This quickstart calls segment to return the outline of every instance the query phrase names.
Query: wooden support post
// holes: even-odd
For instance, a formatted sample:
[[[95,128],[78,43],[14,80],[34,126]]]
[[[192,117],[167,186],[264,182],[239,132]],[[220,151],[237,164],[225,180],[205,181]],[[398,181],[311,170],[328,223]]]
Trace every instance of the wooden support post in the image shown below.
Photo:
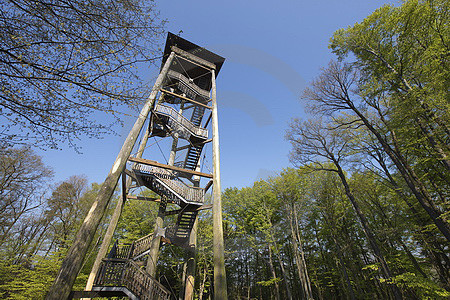
[[[195,275],[196,264],[197,238],[198,220],[198,216],[197,216],[194,223],[190,234],[189,241],[189,247],[188,252],[186,256],[187,257],[186,266],[185,289],[184,296],[184,300],[192,300],[194,297]]]
[[[220,175],[220,161],[219,142],[218,119],[217,105],[216,92],[215,71],[211,69],[212,75],[212,88],[211,92],[212,96],[212,121],[213,155],[213,234],[213,246],[214,268],[214,300],[227,300],[227,292],[226,275],[224,257],[224,247],[222,217],[221,190]]]
[[[127,190],[123,190],[122,193],[125,193],[125,197],[119,198],[109,224],[101,245],[96,257],[85,288],[86,291],[91,291],[94,281],[96,275],[99,269],[102,260],[106,255],[114,233],[120,218],[126,198]],[[150,134],[148,126],[147,129],[142,137],[136,157],[141,158],[144,151]],[[126,182],[125,176],[125,172],[122,175],[122,181],[126,184],[122,184],[127,187],[131,185],[131,177]],[[124,187],[121,188],[124,189]]]
[[[98,226],[104,214],[116,187],[119,178],[126,166],[127,159],[130,155],[135,143],[155,100],[174,57],[173,51],[167,60],[158,77],[151,93],[148,99],[144,105],[133,127],[127,137],[107,177],[100,188],[100,190],[77,234],[72,245],[63,261],[57,276],[46,297],[47,300],[67,299],[84,260],[89,247],[93,239]]]
[[[158,214],[155,223],[154,231],[146,267],[146,271],[153,277],[155,277],[158,258],[159,254],[159,250],[161,239],[161,235],[159,234],[163,228],[165,214],[167,203],[167,197],[161,197],[161,201],[159,207]]]

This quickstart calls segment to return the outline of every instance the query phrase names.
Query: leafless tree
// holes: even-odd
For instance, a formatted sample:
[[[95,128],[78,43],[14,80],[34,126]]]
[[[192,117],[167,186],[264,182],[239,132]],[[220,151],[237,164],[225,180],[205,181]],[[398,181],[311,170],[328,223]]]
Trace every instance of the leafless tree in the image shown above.
[[[143,86],[137,75],[138,65],[146,67],[159,58],[161,52],[158,48],[164,25],[160,19],[152,1],[135,0],[74,0],[68,1],[40,0],[36,1],[20,0],[5,0],[0,7],[0,125],[0,143],[8,145],[29,144],[45,148],[57,148],[63,142],[75,147],[75,141],[81,136],[97,137],[111,131],[110,125],[98,121],[100,112],[113,116],[110,122],[118,122],[120,116],[117,111],[128,106],[133,106],[142,99]]]

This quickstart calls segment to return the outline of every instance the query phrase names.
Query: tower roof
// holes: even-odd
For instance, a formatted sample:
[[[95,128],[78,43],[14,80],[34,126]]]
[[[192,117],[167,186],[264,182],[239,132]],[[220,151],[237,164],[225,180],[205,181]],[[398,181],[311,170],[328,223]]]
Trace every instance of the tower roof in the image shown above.
[[[168,32],[167,38],[165,46],[164,55],[162,62],[163,66],[171,52],[171,47],[174,46],[196,56],[202,59],[214,64],[216,67],[215,74],[217,78],[217,76],[225,60],[226,59],[206,49],[195,44],[172,33]],[[205,71],[198,70],[194,70],[202,67],[197,66],[187,63],[183,63],[183,65],[179,66],[179,70],[176,70],[176,64],[170,68],[182,73],[188,72],[189,77],[194,78],[193,76],[200,76],[198,75]]]

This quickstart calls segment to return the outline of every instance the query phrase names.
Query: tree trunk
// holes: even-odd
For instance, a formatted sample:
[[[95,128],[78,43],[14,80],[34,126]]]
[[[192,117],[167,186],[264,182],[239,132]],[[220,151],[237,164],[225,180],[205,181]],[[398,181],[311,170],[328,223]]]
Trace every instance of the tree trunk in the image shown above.
[[[156,277],[156,271],[160,245],[161,237],[160,231],[163,230],[163,226],[166,209],[167,203],[167,197],[162,196],[159,204],[159,208],[157,217],[155,223],[153,235],[149,253],[146,267],[146,271],[153,277]]]
[[[207,265],[205,264],[203,271],[203,276],[199,289],[199,295],[198,299],[201,300],[202,300],[205,287],[207,278]]]
[[[292,293],[289,284],[288,279],[286,275],[286,272],[284,266],[283,261],[280,255],[279,256],[279,252],[277,252],[276,255],[279,262],[281,271],[282,273],[283,279],[285,282],[287,294],[288,299],[291,300],[292,300]]]
[[[348,107],[355,112],[370,132],[372,132],[381,145],[384,150],[394,163],[410,189],[420,204],[431,218],[437,227],[450,243],[450,228],[448,223],[441,217],[441,213],[429,204],[433,202],[430,197],[425,188],[415,173],[407,164],[401,153],[399,153],[398,149],[393,149],[369,121],[349,99],[346,100]],[[395,136],[394,134],[393,139],[395,144]]]
[[[273,263],[272,256],[272,252],[270,244],[269,244],[267,248],[268,248],[269,259],[268,261],[270,270],[272,274],[273,279],[275,279],[274,285],[275,287],[275,296],[277,300],[280,300],[279,286],[277,281],[276,280],[277,278],[275,270]]]
[[[368,222],[365,216],[361,210],[358,204],[351,191],[347,181],[345,175],[338,162],[335,160],[333,155],[331,155],[341,181],[344,186],[345,192],[353,207],[359,219],[362,226],[363,230],[376,257],[381,266],[382,272],[386,279],[390,279],[392,277],[391,272],[379,248],[374,235],[368,225]],[[391,289],[395,299],[402,299],[401,293],[397,286],[391,284]]]
[[[301,237],[299,229],[298,218],[298,214],[296,206],[295,207],[295,203],[293,207],[295,225],[294,230],[295,238],[298,244],[300,258],[300,262],[302,273],[303,271],[304,285],[305,295],[307,300],[313,299],[311,285],[309,277],[305,258],[303,248]]]
[[[351,282],[348,275],[345,265],[345,263],[341,249],[341,248],[334,235],[332,238],[336,246],[337,252],[341,267],[341,270],[344,276],[347,286],[348,290],[350,294],[350,299],[352,300],[356,300],[356,299]]]

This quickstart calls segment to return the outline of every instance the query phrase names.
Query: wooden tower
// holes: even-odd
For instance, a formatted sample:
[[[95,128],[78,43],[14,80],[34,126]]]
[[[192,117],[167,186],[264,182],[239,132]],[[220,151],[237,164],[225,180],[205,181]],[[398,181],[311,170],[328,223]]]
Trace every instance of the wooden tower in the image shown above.
[[[209,188],[213,187],[214,264],[214,299],[227,299],[222,225],[219,150],[216,91],[216,78],[224,61],[224,58],[169,32],[167,39],[161,69],[152,91],[115,162],[77,236],[46,299],[63,299],[70,293],[70,297],[77,298],[124,296],[134,299],[174,299],[168,290],[155,279],[156,268],[160,246],[168,243],[185,248],[187,255],[183,299],[193,299],[197,216],[202,209],[211,208],[211,205],[204,205],[204,197]],[[121,245],[117,242],[110,248],[112,237],[120,217],[124,203],[129,199],[147,201],[155,201],[159,203],[159,209],[153,233],[136,240],[130,245]],[[115,209],[92,270],[85,291],[75,292],[70,291],[96,229],[111,197],[120,175],[123,194]],[[171,146],[167,153],[168,161],[152,161],[152,153],[143,155],[150,137],[169,139]],[[200,172],[200,164],[204,148],[208,143],[212,143],[212,154],[213,174]],[[157,197],[144,197],[133,193],[137,187],[149,189],[155,193]],[[145,128],[138,150],[133,156],[132,150],[142,128]],[[176,215],[176,221],[172,224],[167,224],[163,221],[167,215]]]

